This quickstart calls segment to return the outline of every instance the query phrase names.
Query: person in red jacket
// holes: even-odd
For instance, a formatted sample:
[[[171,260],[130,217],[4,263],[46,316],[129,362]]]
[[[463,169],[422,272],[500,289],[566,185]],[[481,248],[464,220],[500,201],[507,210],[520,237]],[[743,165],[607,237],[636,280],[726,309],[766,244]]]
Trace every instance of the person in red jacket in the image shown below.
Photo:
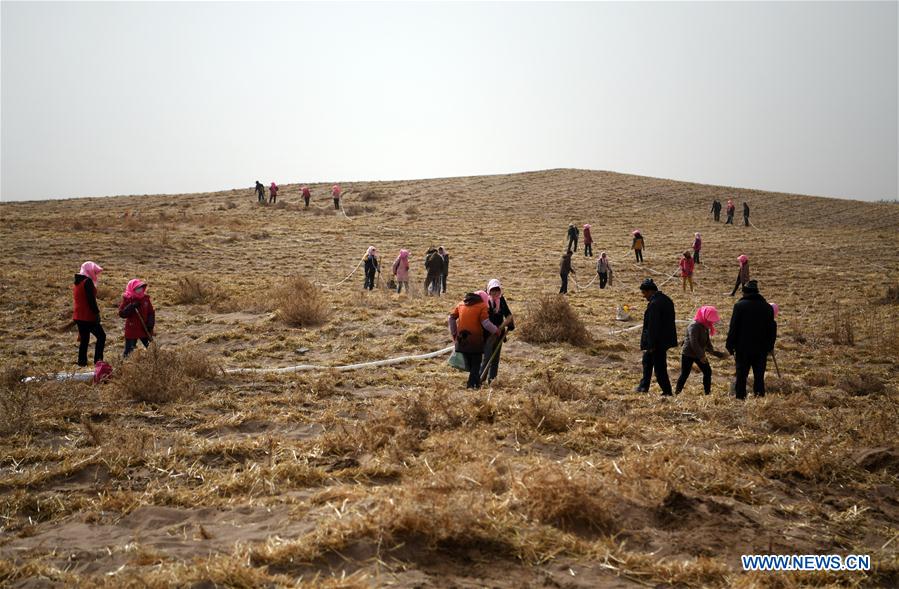
[[[685,251],[682,258],[680,259],[679,264],[682,280],[682,289],[685,293],[687,284],[688,282],[692,293],[694,289],[693,279],[693,275],[695,267],[695,263],[692,258],[690,251]]]
[[[304,201],[305,205],[304,209],[309,207],[309,206],[311,195],[310,188],[309,190],[308,186],[303,186],[302,189],[302,197]]]
[[[342,193],[342,190],[339,184],[334,184],[331,191],[335,210],[340,210],[340,201]]]
[[[277,202],[277,196],[279,188],[275,182],[271,182],[270,189],[270,197],[268,202],[271,204]]]
[[[592,240],[591,225],[589,224],[584,224],[583,229],[584,242],[585,248],[584,253],[585,257],[593,257],[592,248],[593,238]]]
[[[123,294],[119,309],[119,316],[125,319],[124,332],[125,340],[124,357],[128,356],[136,347],[138,339],[142,342],[146,349],[149,345],[155,324],[155,312],[150,297],[146,294],[147,284],[139,279],[133,279],[128,282]]]
[[[79,333],[79,347],[77,364],[82,367],[87,366],[87,351],[91,334],[95,336],[94,363],[103,360],[106,335],[100,323],[100,313],[96,298],[97,290],[95,285],[103,268],[90,260],[81,265],[79,272],[74,276],[73,293],[73,320],[77,325]]]

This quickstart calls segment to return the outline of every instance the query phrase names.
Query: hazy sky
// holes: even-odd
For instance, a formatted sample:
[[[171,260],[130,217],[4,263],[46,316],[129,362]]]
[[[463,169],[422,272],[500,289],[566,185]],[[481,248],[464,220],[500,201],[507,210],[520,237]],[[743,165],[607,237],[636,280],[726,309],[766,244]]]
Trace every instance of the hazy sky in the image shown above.
[[[897,198],[897,3],[648,3],[27,3],[2,1],[2,15],[2,147],[1,200],[124,194],[200,192],[278,182],[419,178],[512,172],[561,167],[589,168],[760,189],[866,199]]]

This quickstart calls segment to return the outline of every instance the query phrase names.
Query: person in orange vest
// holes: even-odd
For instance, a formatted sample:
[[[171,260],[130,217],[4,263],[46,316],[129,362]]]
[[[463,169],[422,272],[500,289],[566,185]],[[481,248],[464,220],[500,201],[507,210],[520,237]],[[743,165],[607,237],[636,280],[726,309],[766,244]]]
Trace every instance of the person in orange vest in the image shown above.
[[[448,318],[449,330],[454,342],[455,350],[464,356],[468,372],[467,388],[480,389],[480,371],[485,342],[485,331],[492,335],[497,334],[500,329],[490,321],[488,305],[478,293],[468,293],[462,301],[451,312]]]
[[[89,344],[90,335],[94,335],[95,339],[94,360],[95,364],[103,359],[106,336],[100,322],[100,313],[96,298],[97,291],[96,285],[103,268],[92,261],[87,261],[81,265],[79,272],[75,274],[73,288],[73,319],[78,328],[79,336],[79,347],[77,364],[82,367],[87,366],[87,351]]]

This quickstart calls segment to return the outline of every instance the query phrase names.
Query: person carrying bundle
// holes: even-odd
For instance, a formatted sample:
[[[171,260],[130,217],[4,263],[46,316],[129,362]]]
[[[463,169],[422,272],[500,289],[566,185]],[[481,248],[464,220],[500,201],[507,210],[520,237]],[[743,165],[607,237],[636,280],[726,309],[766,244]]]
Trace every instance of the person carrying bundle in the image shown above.
[[[599,279],[599,289],[605,289],[607,283],[611,284],[610,280],[612,272],[610,261],[608,260],[606,252],[602,252],[597,263],[597,272]]]
[[[498,334],[498,328],[490,321],[488,306],[478,293],[467,293],[463,300],[451,312],[448,318],[449,330],[454,342],[454,349],[464,357],[468,372],[467,388],[480,389],[480,369],[485,340],[484,335],[485,331],[491,335]]]
[[[558,294],[568,294],[568,280],[569,274],[577,274],[572,266],[572,257],[573,251],[569,248],[566,253],[562,256],[560,264],[560,270],[561,286]]]
[[[568,244],[567,249],[570,251],[576,251],[578,247],[579,231],[573,222],[568,226],[567,236],[568,240]]]
[[[679,262],[679,266],[682,279],[682,289],[685,293],[687,284],[688,282],[692,293],[694,291],[693,276],[695,264],[689,251],[685,251]]]
[[[728,198],[726,211],[727,217],[725,224],[729,224],[733,225],[733,219],[735,211],[735,206],[733,200],[729,199]]]
[[[729,296],[734,296],[738,288],[742,287],[750,281],[749,262],[748,258],[745,254],[741,254],[737,259],[740,265],[738,275],[733,289]]]
[[[697,311],[693,319],[687,327],[686,334],[682,350],[680,375],[677,381],[674,393],[676,395],[681,392],[690,374],[692,366],[695,362],[702,373],[703,390],[706,395],[711,393],[712,370],[707,357],[707,352],[719,357],[721,355],[713,349],[710,337],[716,333],[715,325],[720,319],[717,309],[713,306],[701,306]]]
[[[403,286],[405,286],[407,294],[409,294],[409,284],[408,280],[410,267],[409,260],[410,252],[405,249],[401,249],[398,256],[395,261],[392,268],[393,275],[397,285],[397,294],[401,294]]]
[[[585,257],[593,257],[592,249],[592,245],[593,241],[591,231],[591,224],[584,224],[583,231],[585,248],[584,253]]]
[[[123,357],[127,357],[136,347],[138,339],[148,348],[155,326],[155,310],[149,297],[146,293],[147,287],[146,282],[135,278],[128,282],[122,296],[122,300],[119,306],[119,316],[125,320],[124,330],[125,344]]]
[[[505,332],[514,330],[515,326],[511,311],[503,295],[502,285],[498,279],[491,279],[488,283],[486,291],[489,319],[498,329],[503,328],[503,333],[486,338],[483,356],[483,362],[480,369],[482,375],[489,366],[486,378],[488,383],[495,379],[497,375],[502,343],[504,342]]]
[[[363,288],[371,291],[374,289],[376,273],[380,273],[380,265],[375,246],[369,246],[363,259],[365,276]]]
[[[94,360],[95,364],[103,360],[106,335],[100,322],[100,312],[96,298],[97,291],[96,285],[103,268],[90,260],[81,265],[79,272],[74,276],[73,293],[73,320],[77,326],[79,334],[79,346],[77,364],[82,367],[87,366],[87,351],[89,344],[90,334],[95,336]]]
[[[693,260],[696,265],[700,264],[700,252],[702,245],[702,238],[700,233],[696,232],[694,235],[694,241],[692,245],[693,255]]]
[[[633,236],[631,249],[633,249],[635,253],[636,260],[639,264],[643,262],[643,256],[642,252],[645,247],[645,241],[639,229],[635,229],[632,233],[632,237]]]

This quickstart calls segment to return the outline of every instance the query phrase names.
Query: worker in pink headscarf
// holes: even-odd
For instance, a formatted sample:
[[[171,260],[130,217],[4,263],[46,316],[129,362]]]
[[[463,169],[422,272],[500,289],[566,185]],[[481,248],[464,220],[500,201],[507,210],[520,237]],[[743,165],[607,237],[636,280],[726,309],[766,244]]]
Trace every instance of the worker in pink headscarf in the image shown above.
[[[694,241],[692,245],[693,255],[693,260],[696,265],[700,264],[700,253],[702,245],[702,238],[700,233],[696,232],[694,235]]]
[[[125,339],[124,357],[128,356],[136,347],[138,339],[142,342],[145,348],[148,347],[153,334],[155,323],[155,311],[149,296],[146,292],[148,284],[144,281],[136,278],[128,282],[122,295],[122,299],[119,308],[119,316],[125,319],[124,333]]]
[[[732,199],[728,199],[726,207],[726,212],[727,216],[725,224],[729,224],[733,225],[733,219],[735,211],[735,205]]]
[[[685,251],[682,257],[679,261],[679,267],[682,279],[682,289],[685,293],[687,284],[688,282],[692,293],[694,291],[693,276],[695,265],[689,251]]]
[[[643,256],[642,252],[645,247],[645,241],[640,230],[636,228],[632,233],[633,238],[632,243],[632,248],[635,252],[636,261],[639,263],[643,263]]]
[[[100,322],[100,312],[97,302],[97,290],[96,286],[103,268],[92,261],[87,261],[82,264],[78,273],[74,275],[73,294],[73,320],[78,327],[79,337],[79,347],[77,364],[82,367],[87,366],[87,351],[89,344],[90,335],[94,335],[96,340],[94,352],[94,360],[95,364],[103,359],[106,335]]]
[[[498,328],[498,333],[487,338],[484,348],[481,369],[481,374],[489,366],[486,377],[488,383],[495,379],[497,375],[501,348],[507,332],[514,330],[515,326],[511,311],[504,297],[502,284],[495,277],[488,282],[486,291],[478,291],[487,293],[488,314],[490,322]]]
[[[741,254],[737,259],[740,265],[738,276],[734,287],[729,296],[734,296],[737,290],[750,281],[749,262],[748,258],[745,254]]]
[[[340,210],[340,201],[342,192],[341,188],[339,184],[332,185],[331,191],[335,210]]]
[[[409,272],[410,268],[409,259],[410,252],[405,249],[401,249],[393,265],[392,270],[397,286],[397,294],[401,293],[403,286],[405,286],[407,294],[409,293]]]
[[[585,249],[584,252],[585,257],[593,257],[592,249],[592,245],[593,241],[590,224],[584,224],[583,228],[584,242]]]
[[[682,390],[689,376],[694,362],[702,373],[704,394],[708,395],[711,391],[712,370],[707,357],[708,353],[719,356],[712,346],[711,337],[716,333],[715,324],[721,320],[715,306],[701,306],[688,326],[682,350],[681,363],[681,373],[677,381],[674,393],[679,394]]]
[[[269,204],[276,203],[277,199],[277,195],[279,188],[275,182],[271,182],[270,191]]]
[[[308,186],[303,186],[301,191],[303,200],[305,204],[304,208],[308,208],[310,202],[311,194],[310,190]]]

